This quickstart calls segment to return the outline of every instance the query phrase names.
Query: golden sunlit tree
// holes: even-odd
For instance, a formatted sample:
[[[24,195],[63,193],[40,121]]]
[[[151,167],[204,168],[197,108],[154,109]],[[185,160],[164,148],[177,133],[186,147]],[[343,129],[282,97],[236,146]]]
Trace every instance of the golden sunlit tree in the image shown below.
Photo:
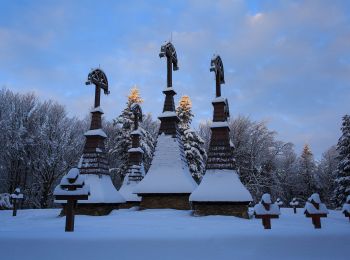
[[[197,132],[190,128],[192,120],[194,116],[192,112],[192,103],[189,96],[185,95],[180,98],[178,107],[176,108],[176,112],[180,120],[179,125],[179,129],[182,141],[183,141],[185,154],[189,167],[191,173],[197,182],[202,178],[205,168],[206,153],[204,147],[204,142]]]
[[[143,103],[143,99],[140,96],[139,90],[136,85],[133,88],[132,87],[128,96],[128,107],[130,107],[133,103],[137,103],[139,104]]]
[[[115,172],[121,176],[125,176],[128,166],[128,151],[131,147],[131,138],[130,134],[133,129],[134,125],[133,114],[131,111],[131,106],[136,103],[141,104],[143,100],[140,95],[139,89],[135,85],[130,91],[126,105],[126,107],[118,117],[114,121],[114,125],[117,129],[117,133],[114,140],[115,146],[111,150],[112,154],[115,159],[114,164]],[[143,158],[143,162],[145,166],[146,171],[148,171],[153,155],[155,141],[151,134],[147,130],[143,128],[142,122],[139,127],[141,134],[141,147],[144,151]]]

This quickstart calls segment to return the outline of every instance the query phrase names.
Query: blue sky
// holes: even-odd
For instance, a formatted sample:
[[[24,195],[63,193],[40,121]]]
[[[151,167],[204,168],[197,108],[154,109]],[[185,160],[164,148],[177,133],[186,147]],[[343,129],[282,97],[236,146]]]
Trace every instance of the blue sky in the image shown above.
[[[215,53],[219,53],[224,63],[226,83],[222,88],[223,95],[230,100],[231,116],[248,115],[254,120],[266,120],[270,128],[277,131],[279,139],[294,142],[299,153],[304,143],[309,143],[318,158],[330,146],[336,143],[340,135],[341,117],[350,111],[350,5],[348,1],[212,1],[32,1],[1,1],[0,20],[0,85],[19,92],[35,91],[42,99],[52,98],[65,105],[70,115],[84,117],[92,104],[94,91],[92,87],[84,85],[89,69],[100,66],[106,73],[110,83],[111,95],[101,97],[106,118],[115,118],[125,106],[126,97],[132,85],[137,85],[144,99],[143,110],[157,116],[161,111],[164,98],[161,90],[166,86],[165,60],[158,58],[160,45],[172,35],[173,43],[177,50],[180,70],[174,73],[173,84],[177,92],[176,101],[183,95],[188,95],[192,98],[195,117],[194,127],[202,120],[210,119],[212,114],[211,100],[214,96],[214,75],[209,72],[210,57]]]

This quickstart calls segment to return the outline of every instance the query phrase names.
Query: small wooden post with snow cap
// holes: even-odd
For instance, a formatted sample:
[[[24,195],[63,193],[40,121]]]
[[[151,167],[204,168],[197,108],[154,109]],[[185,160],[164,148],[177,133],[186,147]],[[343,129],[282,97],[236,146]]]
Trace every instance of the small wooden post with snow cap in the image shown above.
[[[66,209],[66,217],[65,232],[74,232],[74,219],[75,215],[74,213],[74,209],[78,200],[87,200],[89,195],[89,188],[84,182],[84,177],[79,174],[79,170],[76,168],[72,168],[61,180],[60,184],[56,187],[54,191],[54,195],[56,200],[67,200]]]
[[[299,200],[298,202],[297,198],[294,197],[290,203],[289,202],[290,206],[294,207],[293,208],[294,214],[298,213],[297,212],[297,207],[299,204]]]
[[[23,198],[23,194],[21,193],[20,188],[16,188],[13,194],[11,194],[11,198],[13,205],[13,216],[16,216],[17,214],[18,201],[22,200]]]
[[[280,209],[281,207],[284,203],[283,202],[280,198],[277,198],[276,203],[277,204]]]
[[[254,212],[255,218],[262,219],[262,223],[265,229],[271,229],[271,218],[279,218],[280,213],[280,209],[278,205],[276,203],[272,203],[270,194],[266,193],[265,194],[264,193],[260,202],[254,206]]]
[[[321,228],[321,217],[327,217],[328,211],[328,210],[325,205],[326,204],[321,203],[320,197],[318,193],[313,193],[305,204],[304,213],[307,217],[312,218],[312,222],[316,230]]]
[[[348,195],[346,199],[346,201],[343,206],[342,211],[346,218],[347,216],[349,219],[350,222],[350,195]]]

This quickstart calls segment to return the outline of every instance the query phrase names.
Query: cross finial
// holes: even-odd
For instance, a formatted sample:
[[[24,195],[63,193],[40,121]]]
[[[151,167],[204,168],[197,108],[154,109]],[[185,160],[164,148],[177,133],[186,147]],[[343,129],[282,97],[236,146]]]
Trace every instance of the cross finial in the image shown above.
[[[142,122],[142,111],[141,106],[137,103],[135,103],[131,105],[131,112],[133,113],[134,119],[134,130],[137,130],[138,128],[139,122]]]
[[[211,61],[211,63],[210,71],[211,71],[215,72],[216,80],[216,97],[220,97],[221,95],[221,84],[223,84],[225,83],[224,76],[224,69],[222,61],[220,56],[215,54],[214,55]]]
[[[177,56],[175,48],[171,42],[166,42],[165,44],[161,46],[161,49],[159,55],[160,58],[165,57],[167,58],[167,86],[168,88],[172,87],[172,70],[176,71],[176,70],[180,69],[178,67],[178,63]]]
[[[88,80],[86,81],[86,85],[94,84],[95,86],[95,107],[99,107],[100,105],[100,94],[101,88],[103,89],[105,94],[107,95],[110,93],[108,89],[108,81],[106,76],[104,72],[100,69],[95,69],[90,72],[88,76]]]

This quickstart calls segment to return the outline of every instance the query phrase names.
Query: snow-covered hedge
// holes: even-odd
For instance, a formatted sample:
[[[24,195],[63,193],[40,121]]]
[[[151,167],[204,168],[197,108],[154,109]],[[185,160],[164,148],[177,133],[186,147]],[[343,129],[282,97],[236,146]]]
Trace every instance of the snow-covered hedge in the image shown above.
[[[3,193],[1,194],[0,195],[0,210],[6,209],[10,209],[14,206],[11,204],[10,195],[9,193]]]

